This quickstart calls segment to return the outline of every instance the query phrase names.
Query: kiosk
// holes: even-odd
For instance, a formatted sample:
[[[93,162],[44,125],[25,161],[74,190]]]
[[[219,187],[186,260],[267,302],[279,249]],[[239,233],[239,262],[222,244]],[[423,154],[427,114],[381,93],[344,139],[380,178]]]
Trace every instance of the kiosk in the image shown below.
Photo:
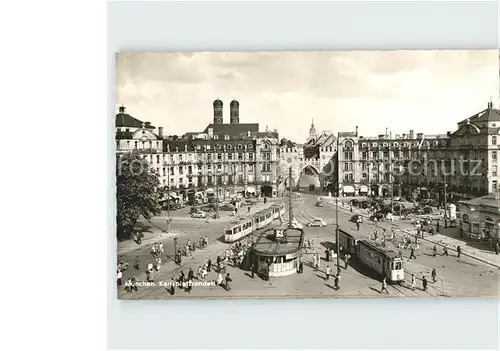
[[[253,246],[252,253],[252,258],[258,274],[265,277],[275,277],[291,275],[297,272],[301,257],[304,237],[304,231],[301,229],[282,226],[282,227],[264,230]]]

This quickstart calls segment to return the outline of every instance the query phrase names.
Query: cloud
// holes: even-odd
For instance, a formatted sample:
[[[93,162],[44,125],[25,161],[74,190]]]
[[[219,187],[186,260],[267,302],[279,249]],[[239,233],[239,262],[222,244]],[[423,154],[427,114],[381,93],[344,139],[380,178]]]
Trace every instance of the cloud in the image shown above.
[[[351,131],[357,124],[362,135],[377,134],[389,127],[399,134],[411,129],[429,133],[445,132],[454,128],[457,122],[485,108],[490,96],[498,99],[498,55],[495,50],[485,51],[392,51],[306,52],[142,53],[123,53],[117,57],[117,102],[125,105],[129,113],[138,118],[164,127],[168,134],[182,134],[187,131],[203,130],[213,117],[212,102],[217,98],[224,100],[224,117],[228,120],[230,101],[235,98],[240,102],[240,123],[259,122],[262,130],[267,125],[278,128],[282,137],[297,141],[305,141],[312,117],[318,130]]]

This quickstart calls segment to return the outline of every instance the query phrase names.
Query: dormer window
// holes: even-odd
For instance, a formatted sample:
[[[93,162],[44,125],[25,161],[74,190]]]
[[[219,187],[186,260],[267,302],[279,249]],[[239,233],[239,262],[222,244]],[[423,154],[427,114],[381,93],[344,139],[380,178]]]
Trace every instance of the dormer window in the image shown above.
[[[373,144],[372,142],[372,147],[377,147],[378,145],[375,141]]]
[[[383,145],[383,147],[388,147],[388,143],[384,142]]]
[[[393,147],[399,147],[399,143],[395,142],[393,143]]]
[[[227,147],[227,149],[231,149],[231,145],[228,144]]]
[[[362,147],[364,148],[368,146],[367,145],[366,143],[362,143]],[[330,150],[331,152],[331,147]]]
[[[230,136],[229,135],[225,135],[224,138],[226,140],[230,140]]]
[[[238,149],[242,149],[242,145],[240,143],[238,146]]]

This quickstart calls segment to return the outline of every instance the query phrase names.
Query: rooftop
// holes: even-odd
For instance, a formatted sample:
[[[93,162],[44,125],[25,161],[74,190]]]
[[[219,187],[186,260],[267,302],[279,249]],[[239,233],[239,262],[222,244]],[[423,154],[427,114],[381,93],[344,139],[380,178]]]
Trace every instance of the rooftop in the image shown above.
[[[471,206],[478,206],[493,207],[498,208],[499,207],[500,200],[496,199],[495,195],[493,194],[489,194],[484,196],[468,200],[459,201],[460,204],[463,204]]]
[[[304,236],[304,231],[300,229],[290,228],[284,226],[282,227],[269,229],[262,232],[253,249],[259,254],[263,256],[278,256],[296,253],[302,247]],[[274,235],[275,229],[281,229],[285,231],[286,243],[275,240]]]
[[[243,134],[248,134],[248,132],[253,133],[259,133],[259,123],[247,123],[245,124],[210,124],[205,128],[204,133],[208,133],[208,131],[211,127],[213,130],[213,135],[222,135],[239,136]]]

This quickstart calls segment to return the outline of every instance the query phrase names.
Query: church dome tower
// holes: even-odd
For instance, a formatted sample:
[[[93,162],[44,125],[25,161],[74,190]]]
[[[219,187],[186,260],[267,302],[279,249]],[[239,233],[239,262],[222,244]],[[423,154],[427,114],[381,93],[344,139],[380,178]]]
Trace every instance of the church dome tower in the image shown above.
[[[237,100],[233,100],[230,104],[230,123],[233,124],[239,124],[239,103]]]
[[[309,139],[307,140],[312,140],[317,138],[317,134],[314,124],[314,120],[312,120],[311,126],[309,132]]]
[[[213,103],[214,118],[213,123],[214,124],[223,124],[223,103],[220,99],[216,99]]]

